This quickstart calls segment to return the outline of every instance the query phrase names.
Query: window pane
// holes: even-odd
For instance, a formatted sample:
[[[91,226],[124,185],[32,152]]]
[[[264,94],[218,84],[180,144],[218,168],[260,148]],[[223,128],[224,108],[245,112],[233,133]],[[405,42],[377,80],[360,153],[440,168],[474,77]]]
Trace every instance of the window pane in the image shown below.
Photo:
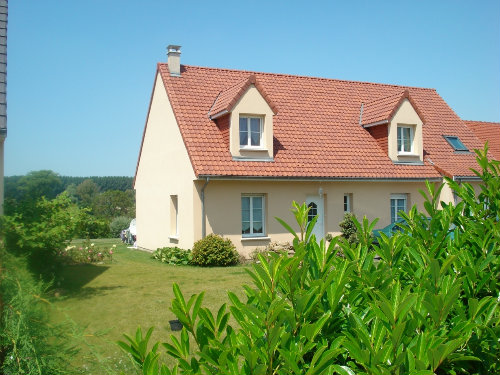
[[[249,223],[250,219],[250,210],[242,210],[242,221],[248,221]]]
[[[263,233],[263,227],[262,222],[257,221],[256,223],[254,220],[253,227],[253,233]]]
[[[260,132],[253,132],[252,130],[251,135],[251,145],[254,146],[260,146]]]
[[[249,234],[250,232],[250,222],[242,222],[242,234]]]
[[[253,206],[254,210],[256,208],[262,208],[262,197],[253,197]]]
[[[253,214],[253,218],[254,222],[257,221],[262,221],[262,209],[255,209],[254,207]]]
[[[250,208],[250,197],[243,197],[241,198],[242,202],[242,209],[245,210],[249,210]]]
[[[260,119],[258,118],[250,118],[251,130],[252,132],[256,132],[260,133]]]
[[[248,125],[247,120],[249,120],[245,117],[240,117],[239,121],[240,127],[240,131],[244,131],[247,132],[248,130]]]
[[[402,129],[403,128],[399,127],[397,129],[397,146],[398,152],[401,152],[402,150],[402,137],[401,132],[402,134]]]
[[[404,151],[406,152],[410,152],[411,150],[411,129],[409,128],[404,128]]]
[[[248,145],[248,127],[247,118],[242,117],[239,121],[240,121],[240,129],[239,133],[240,137],[240,146],[244,146]]]

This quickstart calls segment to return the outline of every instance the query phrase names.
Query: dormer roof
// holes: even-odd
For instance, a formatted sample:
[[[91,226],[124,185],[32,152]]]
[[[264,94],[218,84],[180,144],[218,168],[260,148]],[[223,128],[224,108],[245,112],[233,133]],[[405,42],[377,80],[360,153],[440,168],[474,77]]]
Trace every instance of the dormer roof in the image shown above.
[[[360,124],[365,127],[374,126],[381,124],[388,123],[394,115],[403,102],[406,99],[410,102],[415,111],[423,123],[424,119],[415,102],[412,98],[408,89],[405,89],[401,91],[391,95],[379,98],[365,104],[363,102],[360,117]]]
[[[208,113],[209,119],[215,119],[231,111],[250,86],[254,85],[261,95],[266,101],[275,115],[277,113],[277,109],[267,94],[262,86],[257,80],[255,74],[251,74],[247,77],[246,77],[234,85],[220,91],[215,100],[214,103]]]

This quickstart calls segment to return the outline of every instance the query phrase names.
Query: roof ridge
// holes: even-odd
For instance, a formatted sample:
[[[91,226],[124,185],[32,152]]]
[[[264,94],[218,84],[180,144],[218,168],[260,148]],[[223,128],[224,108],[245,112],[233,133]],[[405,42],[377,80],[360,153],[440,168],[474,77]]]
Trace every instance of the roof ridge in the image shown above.
[[[226,68],[206,67],[193,65],[181,64],[181,66],[193,68],[220,71],[237,72],[254,74],[276,76],[281,76],[299,78],[315,80],[324,81],[334,81],[341,82],[358,84],[363,85],[386,86],[390,87],[403,88],[423,90],[428,91],[438,91],[434,88],[430,88],[413,86],[393,84],[374,82],[362,81],[358,81],[345,79],[331,78],[302,75],[282,73],[261,72],[248,70]],[[163,65],[167,65],[167,63],[161,62],[157,64]]]
[[[500,122],[490,121],[473,120],[468,120],[462,119],[462,121],[467,122],[469,122],[484,123],[500,125]]]

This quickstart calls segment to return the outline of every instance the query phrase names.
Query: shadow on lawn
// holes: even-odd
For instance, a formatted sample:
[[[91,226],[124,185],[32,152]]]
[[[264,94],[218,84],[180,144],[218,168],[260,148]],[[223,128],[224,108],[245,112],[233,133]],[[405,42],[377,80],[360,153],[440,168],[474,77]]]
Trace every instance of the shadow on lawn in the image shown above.
[[[63,278],[59,287],[60,291],[69,298],[78,298],[82,299],[101,294],[105,294],[106,292],[123,287],[119,286],[84,287],[111,267],[110,266],[89,264],[83,264],[81,265],[71,265],[65,267],[62,273]]]

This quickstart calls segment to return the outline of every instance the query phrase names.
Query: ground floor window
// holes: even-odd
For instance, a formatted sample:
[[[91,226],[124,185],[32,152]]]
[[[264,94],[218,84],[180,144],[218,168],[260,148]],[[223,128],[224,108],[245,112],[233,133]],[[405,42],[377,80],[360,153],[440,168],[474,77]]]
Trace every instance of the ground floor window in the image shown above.
[[[407,194],[391,194],[390,204],[391,214],[391,223],[393,223],[397,221],[397,220],[401,218],[399,214],[398,214],[400,211],[407,212]]]
[[[344,194],[344,213],[351,213],[352,211],[352,194]]]
[[[170,236],[173,237],[177,237],[178,235],[178,196],[176,195],[171,195],[170,198]]]
[[[247,237],[256,236],[260,236],[264,235],[264,208],[265,200],[263,195],[243,195],[241,199],[242,211],[242,236]]]

